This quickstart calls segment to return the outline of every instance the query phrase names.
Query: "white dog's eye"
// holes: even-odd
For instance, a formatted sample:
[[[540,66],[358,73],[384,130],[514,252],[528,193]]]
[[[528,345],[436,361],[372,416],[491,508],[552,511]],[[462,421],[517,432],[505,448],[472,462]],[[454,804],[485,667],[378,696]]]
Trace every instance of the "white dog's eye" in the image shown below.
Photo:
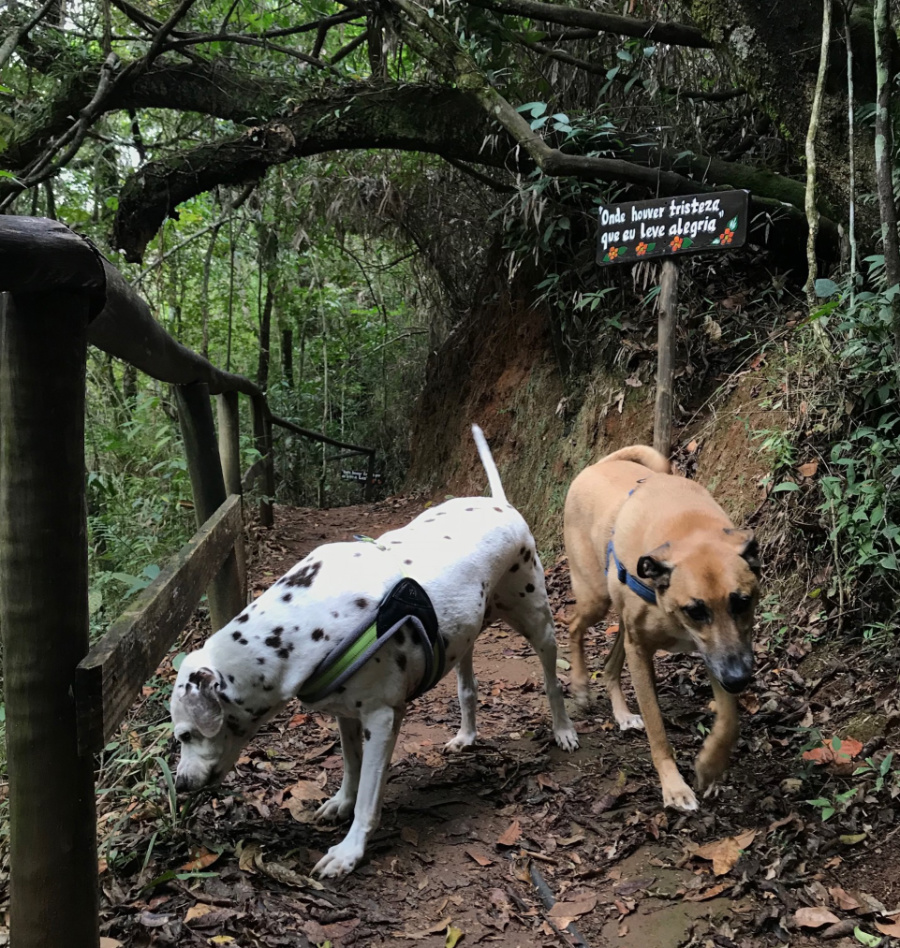
[[[190,731],[186,731],[179,735],[176,735],[177,739],[180,743],[190,743],[192,739],[192,735]]]

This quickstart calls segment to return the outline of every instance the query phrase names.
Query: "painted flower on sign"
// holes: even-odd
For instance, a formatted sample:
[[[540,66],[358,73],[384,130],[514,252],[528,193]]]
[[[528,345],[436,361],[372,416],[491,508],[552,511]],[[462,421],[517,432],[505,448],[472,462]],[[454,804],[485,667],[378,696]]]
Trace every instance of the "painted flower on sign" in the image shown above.
[[[675,236],[671,242],[670,240],[670,246],[673,252],[680,250],[684,242],[684,240],[679,236]]]
[[[619,248],[614,247],[609,250],[608,257],[610,261],[614,260],[618,257],[619,253]]]
[[[727,244],[731,243],[734,236],[734,232],[726,227],[721,235],[719,235],[719,240],[721,244]]]
[[[642,256],[648,251],[648,246],[645,242],[641,242],[635,247],[637,256]]]

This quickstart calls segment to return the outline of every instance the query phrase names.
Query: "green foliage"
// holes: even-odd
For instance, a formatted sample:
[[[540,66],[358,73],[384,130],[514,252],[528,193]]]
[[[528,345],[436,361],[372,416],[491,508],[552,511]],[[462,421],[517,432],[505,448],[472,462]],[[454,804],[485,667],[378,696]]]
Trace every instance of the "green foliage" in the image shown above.
[[[832,524],[831,537],[841,552],[846,582],[858,583],[871,620],[888,619],[896,612],[900,565],[900,410],[897,369],[891,326],[893,316],[892,302],[900,287],[883,288],[875,292],[851,292],[850,285],[821,287],[835,296],[813,317],[827,324],[840,343],[840,378],[847,423],[841,437],[831,443],[828,454],[829,472],[820,479],[823,495],[822,510]],[[877,277],[882,258],[869,258]]]

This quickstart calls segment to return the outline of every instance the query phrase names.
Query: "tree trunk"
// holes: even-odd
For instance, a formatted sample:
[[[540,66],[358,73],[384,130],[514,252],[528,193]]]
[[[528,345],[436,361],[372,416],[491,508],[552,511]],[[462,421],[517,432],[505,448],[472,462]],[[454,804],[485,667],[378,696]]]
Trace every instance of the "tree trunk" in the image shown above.
[[[282,374],[284,382],[287,387],[292,389],[294,387],[293,372],[293,330],[285,327],[282,331]]]
[[[268,278],[265,300],[260,317],[258,365],[257,370],[257,384],[262,391],[267,391],[269,373],[270,353],[271,320],[274,296],[271,278]]]

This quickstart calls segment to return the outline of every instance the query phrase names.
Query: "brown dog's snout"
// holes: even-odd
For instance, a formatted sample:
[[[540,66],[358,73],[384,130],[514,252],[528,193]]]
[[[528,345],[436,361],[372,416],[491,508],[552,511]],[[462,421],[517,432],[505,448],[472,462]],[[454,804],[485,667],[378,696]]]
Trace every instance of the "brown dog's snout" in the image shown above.
[[[751,650],[734,652],[709,662],[710,669],[715,677],[730,694],[738,694],[746,688],[752,678],[753,670],[753,655]]]

